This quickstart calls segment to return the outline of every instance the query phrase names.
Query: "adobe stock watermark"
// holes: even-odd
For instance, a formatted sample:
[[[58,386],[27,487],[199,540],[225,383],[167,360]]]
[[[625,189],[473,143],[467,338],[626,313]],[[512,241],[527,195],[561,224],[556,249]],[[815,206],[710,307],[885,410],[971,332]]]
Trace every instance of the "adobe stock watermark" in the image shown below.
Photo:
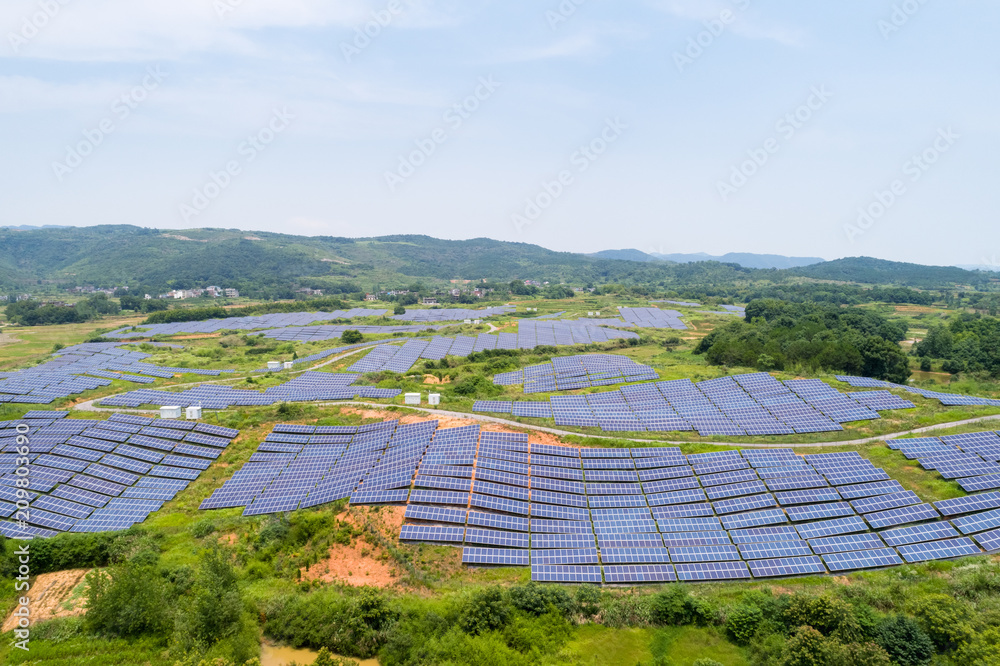
[[[395,192],[398,187],[415,174],[450,136],[449,132],[454,132],[461,128],[502,85],[490,76],[481,77],[475,89],[459,103],[455,103],[442,114],[442,121],[446,126],[436,128],[423,138],[414,140],[416,149],[406,154],[399,154],[396,170],[386,170],[383,175],[390,192]]]
[[[36,495],[29,492],[30,484],[31,443],[28,435],[30,428],[26,423],[18,423],[15,427],[17,434],[15,440],[16,448],[15,469],[16,525],[22,530],[22,534],[13,538],[23,540],[31,540],[33,536],[24,532],[30,519],[30,501]],[[20,596],[17,601],[16,609],[11,614],[17,618],[17,625],[14,631],[15,641],[14,646],[25,651],[29,650],[31,615],[31,599],[27,596]],[[29,544],[24,544],[14,551],[18,559],[18,569],[14,588],[16,592],[29,592],[31,587],[30,582],[31,573]]]
[[[217,15],[220,19],[224,19],[229,14],[233,12],[238,8],[243,5],[245,0],[213,0],[213,7]]]
[[[617,141],[628,127],[617,117],[613,119],[606,119],[604,127],[598,135],[586,144],[581,146],[570,156],[569,161],[573,169],[563,169],[550,180],[543,180],[537,194],[526,199],[522,210],[511,215],[512,222],[518,233],[522,233],[525,227],[535,223],[541,217],[542,213],[554,204],[575,182],[575,174],[583,174]]]
[[[704,29],[689,39],[684,49],[673,53],[673,59],[678,71],[682,74],[700,58],[726,31],[728,27],[736,21],[738,14],[731,9],[726,9],[721,11],[717,17],[703,21]],[[751,5],[751,0],[732,0],[733,5],[740,12],[746,11]]]
[[[578,8],[587,2],[587,0],[562,0],[555,9],[546,10],[545,15],[546,20],[551,30],[554,31],[563,23],[567,21],[577,12]]]
[[[92,128],[87,128],[82,131],[83,138],[74,144],[66,146],[65,158],[61,161],[52,162],[53,173],[60,183],[78,168],[104,143],[105,139],[117,129],[120,123],[127,119],[149,98],[151,93],[158,89],[163,82],[169,75],[161,70],[159,65],[147,67],[145,75],[139,84],[133,87],[114,100],[110,107],[110,115],[103,118]]]
[[[896,178],[884,189],[875,191],[871,203],[857,209],[858,216],[855,222],[844,226],[845,233],[850,243],[855,243],[857,237],[863,235],[895,205],[909,191],[906,183],[917,183],[961,137],[949,127],[939,129],[933,142],[921,152],[912,156],[901,167],[904,178]]]
[[[402,0],[389,0],[383,9],[373,11],[371,19],[362,24],[355,26],[353,40],[340,43],[340,49],[347,63],[351,63],[355,57],[359,55],[372,44],[385,28],[389,27],[395,18],[403,13],[404,7]]]
[[[231,186],[235,178],[243,172],[244,167],[255,161],[260,154],[267,150],[274,140],[289,127],[295,116],[284,107],[280,109],[274,109],[268,122],[257,132],[246,137],[237,147],[237,153],[242,159],[230,159],[219,171],[210,171],[207,181],[201,186],[195,188],[191,199],[179,205],[179,213],[184,222],[188,222],[202,213],[227,189]]]
[[[899,32],[930,0],[904,0],[901,2],[893,5],[891,14],[888,19],[880,19],[877,24],[878,29],[882,35],[884,40],[889,40],[894,34]]]
[[[716,188],[723,202],[728,202],[729,198],[743,188],[780,150],[783,144],[790,142],[801,129],[814,118],[833,96],[825,84],[812,87],[804,103],[782,117],[774,125],[775,134],[765,140],[760,146],[747,150],[747,159],[732,167],[728,179],[717,181]]]
[[[21,48],[25,46],[41,32],[60,12],[63,7],[69,4],[72,0],[38,0],[38,10],[22,18],[20,25],[17,31],[8,32],[8,40],[14,53],[19,54]]]

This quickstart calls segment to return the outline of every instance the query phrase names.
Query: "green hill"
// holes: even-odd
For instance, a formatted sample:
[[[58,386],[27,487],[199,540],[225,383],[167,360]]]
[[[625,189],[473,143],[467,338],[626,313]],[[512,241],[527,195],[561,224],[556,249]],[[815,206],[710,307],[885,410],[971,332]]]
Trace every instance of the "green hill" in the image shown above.
[[[592,255],[553,251],[535,245],[480,239],[449,241],[415,234],[366,238],[310,237],[226,229],[159,230],[122,225],[114,226],[41,228],[24,230],[0,227],[0,285],[6,290],[29,287],[42,281],[61,285],[129,286],[160,290],[217,284],[245,289],[287,289],[290,284],[301,283],[340,293],[409,284],[421,280],[439,284],[456,279],[502,281],[529,279],[577,285],[619,283],[666,289],[695,288],[712,291],[721,287],[787,284],[814,279],[877,285],[895,285],[931,289],[949,288],[994,289],[1000,282],[996,274],[892,262],[868,258],[850,258],[786,270],[746,268],[735,263],[712,261],[677,263],[659,260],[636,250],[608,251]]]
[[[998,276],[980,271],[970,271],[955,267],[933,266],[889,261],[867,257],[851,257],[798,268],[788,271],[792,274],[815,279],[854,282],[869,284],[887,284],[929,289],[949,287],[962,288],[982,288],[999,283]]]

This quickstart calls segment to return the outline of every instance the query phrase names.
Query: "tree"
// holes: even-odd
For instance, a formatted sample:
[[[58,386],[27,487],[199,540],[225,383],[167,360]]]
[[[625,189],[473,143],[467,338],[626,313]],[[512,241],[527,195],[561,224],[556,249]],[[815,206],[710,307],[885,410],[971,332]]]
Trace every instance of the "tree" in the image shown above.
[[[954,649],[957,645],[966,641],[972,633],[971,629],[966,623],[968,616],[967,608],[959,601],[950,595],[942,594],[932,594],[919,597],[914,606],[914,614],[918,623],[931,639],[937,648],[942,651]]]
[[[730,612],[726,622],[727,631],[739,645],[747,645],[756,633],[760,625],[764,620],[763,612],[756,606],[743,604],[737,607]]]
[[[964,666],[993,666],[1000,663],[1000,628],[992,627],[973,636],[957,650],[954,656],[954,663]]]
[[[343,332],[341,336],[341,341],[346,344],[356,344],[362,342],[364,338],[363,334],[354,329],[350,329]]]
[[[902,666],[922,666],[929,663],[935,652],[934,645],[931,639],[914,620],[902,615],[896,615],[886,619],[877,627],[875,640],[890,656],[893,660]]]
[[[139,566],[124,564],[113,569],[110,576],[102,571],[95,571],[87,575],[87,593],[85,623],[89,630],[102,635],[125,638],[132,638],[144,635],[158,635],[164,632],[169,625],[168,607],[165,584],[153,566]]]
[[[475,592],[465,605],[459,623],[464,632],[477,635],[487,632],[502,629],[510,619],[510,607],[502,589],[498,587],[492,587]]]
[[[402,303],[397,303],[393,311],[394,315],[402,315],[406,313],[406,309]]]
[[[827,659],[827,646],[823,635],[814,628],[807,626],[797,628],[786,644],[782,654],[781,666],[825,666]]]

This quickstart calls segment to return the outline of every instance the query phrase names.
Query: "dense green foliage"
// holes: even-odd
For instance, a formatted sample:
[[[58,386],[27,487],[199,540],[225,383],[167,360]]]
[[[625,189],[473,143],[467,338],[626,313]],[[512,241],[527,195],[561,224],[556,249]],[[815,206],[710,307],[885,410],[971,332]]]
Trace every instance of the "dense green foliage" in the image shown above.
[[[930,327],[927,337],[916,345],[915,350],[917,355],[926,359],[944,359],[943,370],[955,373],[961,372],[986,373],[994,377],[1000,377],[1000,319],[978,315],[962,314],[951,320],[949,324]]]
[[[796,304],[763,298],[747,304],[746,321],[735,321],[714,331],[700,341],[694,353],[704,354],[709,364],[754,367],[764,371],[804,368],[814,371],[836,371],[904,383],[910,374],[907,357],[897,343],[905,337],[907,329],[905,322],[891,321],[874,312],[812,304]]]
[[[163,311],[155,311],[142,323],[149,324],[201,321],[220,318],[253,316],[276,313],[295,312],[318,310],[334,311],[346,307],[342,300],[334,298],[318,298],[305,301],[298,301],[262,304],[240,308],[228,309],[216,306],[196,308],[180,308]]]
[[[32,299],[9,302],[5,309],[5,314],[11,322],[27,326],[75,323],[85,322],[98,318],[103,315],[120,313],[121,309],[118,302],[108,298],[106,294],[99,293],[72,306],[62,305],[44,305],[40,302]]]

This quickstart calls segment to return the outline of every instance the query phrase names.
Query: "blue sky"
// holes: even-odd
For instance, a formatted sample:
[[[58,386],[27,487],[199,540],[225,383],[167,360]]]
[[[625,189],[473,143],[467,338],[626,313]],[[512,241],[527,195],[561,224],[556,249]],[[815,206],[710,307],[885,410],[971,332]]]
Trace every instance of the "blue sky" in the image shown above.
[[[999,154],[997,3],[984,0],[844,0],[834,3],[749,0],[444,0],[5,0],[0,15],[3,208],[0,224],[133,224],[161,228],[224,227],[343,237],[415,233],[455,239],[483,236],[578,252],[630,247],[653,252],[759,252],[830,258],[861,255],[934,264],[997,264],[1000,255],[995,156]]]

